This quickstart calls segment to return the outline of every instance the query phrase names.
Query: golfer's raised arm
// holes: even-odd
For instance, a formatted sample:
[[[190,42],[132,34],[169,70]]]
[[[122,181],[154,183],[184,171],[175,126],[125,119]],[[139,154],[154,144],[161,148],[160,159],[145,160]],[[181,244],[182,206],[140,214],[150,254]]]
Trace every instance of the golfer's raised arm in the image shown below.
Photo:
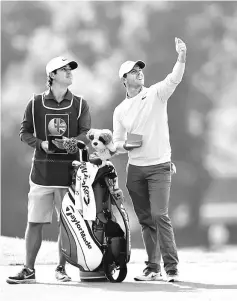
[[[178,54],[177,62],[175,64],[171,73],[162,81],[157,84],[157,88],[159,97],[164,101],[167,101],[168,99],[172,94],[177,86],[181,81],[182,80],[185,68],[186,56],[187,49],[185,44],[181,39],[175,38],[176,50]]]

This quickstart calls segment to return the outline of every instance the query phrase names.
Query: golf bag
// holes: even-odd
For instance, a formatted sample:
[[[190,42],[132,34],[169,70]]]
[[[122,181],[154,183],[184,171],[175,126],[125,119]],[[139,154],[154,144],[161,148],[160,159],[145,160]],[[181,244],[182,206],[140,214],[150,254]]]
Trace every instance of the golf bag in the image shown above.
[[[78,210],[75,205],[75,188],[78,169],[78,165],[73,162],[72,182],[63,200],[60,215],[61,220],[60,227],[62,251],[67,261],[73,265],[79,268],[81,281],[98,280],[103,280],[107,279],[112,282],[122,282],[125,278],[127,274],[127,264],[130,260],[131,248],[130,232],[128,216],[123,204],[123,194],[117,185],[117,175],[114,167],[111,162],[99,168],[92,184],[96,207],[96,218],[92,221],[84,219],[81,210]],[[86,146],[81,157],[85,163],[89,161]],[[113,207],[119,215],[124,225],[118,223],[113,212]],[[91,164],[96,164],[96,162],[91,162]]]

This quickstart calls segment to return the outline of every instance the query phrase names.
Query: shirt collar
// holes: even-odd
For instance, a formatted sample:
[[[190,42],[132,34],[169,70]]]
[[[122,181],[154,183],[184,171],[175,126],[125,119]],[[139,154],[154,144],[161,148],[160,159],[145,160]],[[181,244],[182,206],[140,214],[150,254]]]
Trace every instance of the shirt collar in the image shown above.
[[[45,94],[45,99],[51,99],[55,100],[55,98],[51,90],[52,89],[50,89],[46,91]],[[72,92],[71,94],[70,90],[67,90],[66,94],[64,95],[64,99],[69,100],[73,99],[72,98]]]

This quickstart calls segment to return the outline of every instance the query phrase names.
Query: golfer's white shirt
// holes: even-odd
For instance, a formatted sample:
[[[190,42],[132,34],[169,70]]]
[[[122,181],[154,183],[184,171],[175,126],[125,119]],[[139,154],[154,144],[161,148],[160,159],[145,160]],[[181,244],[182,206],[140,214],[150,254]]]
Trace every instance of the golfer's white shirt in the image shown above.
[[[171,160],[171,148],[170,143],[167,110],[167,101],[174,91],[175,89],[182,79],[185,67],[184,63],[177,62],[174,67],[173,70],[164,80],[153,85],[148,88],[144,87],[139,94],[132,98],[127,98],[115,108],[113,119],[113,138],[115,146],[121,149],[126,139],[128,133],[139,134],[143,136],[143,143],[141,147],[128,152],[128,163],[133,165],[142,166],[154,165],[166,162]]]

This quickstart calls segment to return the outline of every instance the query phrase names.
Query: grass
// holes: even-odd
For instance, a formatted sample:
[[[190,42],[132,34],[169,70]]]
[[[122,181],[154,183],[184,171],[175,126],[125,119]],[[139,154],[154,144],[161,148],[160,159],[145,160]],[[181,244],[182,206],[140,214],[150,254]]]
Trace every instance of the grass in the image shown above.
[[[226,245],[216,250],[205,250],[201,248],[186,248],[178,250],[180,261],[182,263],[194,263],[198,262],[203,264],[224,263],[237,263],[237,246],[230,246]],[[15,238],[10,237],[0,236],[0,265],[20,265],[24,264],[25,258],[25,240],[17,237]],[[48,241],[44,240],[42,244],[36,260],[36,264],[57,264],[58,258],[58,251],[56,242]],[[146,255],[144,249],[132,249],[130,263],[143,263],[146,259]]]
[[[24,264],[25,258],[25,241],[24,239],[1,236],[0,237],[0,247],[1,245],[0,254],[0,265],[20,265]],[[56,264],[58,260],[57,242],[47,241],[44,240],[41,246],[40,252],[38,253],[37,260],[37,264]]]

